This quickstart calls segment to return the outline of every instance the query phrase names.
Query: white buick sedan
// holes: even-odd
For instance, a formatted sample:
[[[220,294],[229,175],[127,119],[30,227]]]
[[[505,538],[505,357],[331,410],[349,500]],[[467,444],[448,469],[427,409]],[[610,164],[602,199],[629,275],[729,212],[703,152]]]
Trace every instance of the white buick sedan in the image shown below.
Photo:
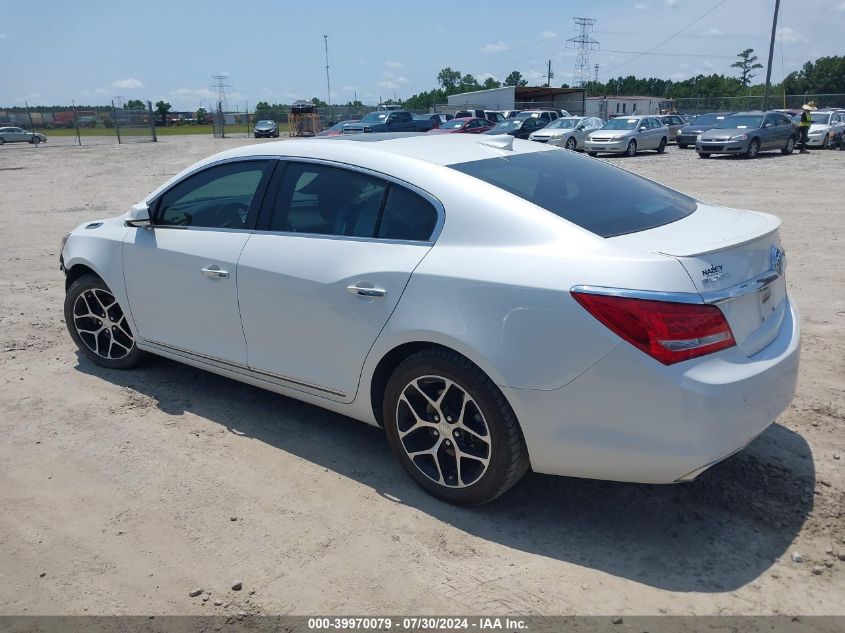
[[[410,476],[431,494],[459,505],[486,503],[514,485],[529,468],[541,473],[648,483],[686,482],[751,442],[787,407],[793,397],[799,360],[799,315],[787,292],[776,216],[712,206],[601,161],[538,143],[497,136],[375,134],[255,145],[220,153],[187,168],[119,217],[85,223],[67,235],[60,261],[66,276],[65,318],[71,336],[87,359],[109,368],[132,368],[149,352],[312,403],[385,429],[390,448]]]

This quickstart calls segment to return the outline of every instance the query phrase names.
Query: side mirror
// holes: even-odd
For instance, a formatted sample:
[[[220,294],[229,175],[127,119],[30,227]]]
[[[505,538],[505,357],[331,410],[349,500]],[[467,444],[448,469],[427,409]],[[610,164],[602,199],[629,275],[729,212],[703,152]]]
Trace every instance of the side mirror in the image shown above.
[[[132,206],[126,215],[124,225],[132,227],[151,227],[152,225],[149,210],[149,206],[143,201]]]
[[[639,131],[644,131],[648,129],[648,126],[644,125],[639,127]]]

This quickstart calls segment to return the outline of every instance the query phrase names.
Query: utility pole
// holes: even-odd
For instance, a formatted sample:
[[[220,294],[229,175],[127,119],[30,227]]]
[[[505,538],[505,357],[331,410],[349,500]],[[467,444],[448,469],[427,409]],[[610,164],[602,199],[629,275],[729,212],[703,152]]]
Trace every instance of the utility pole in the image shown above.
[[[594,81],[597,85],[599,81],[599,70],[600,66],[598,63],[594,65]]]
[[[574,20],[578,35],[571,38],[567,39],[567,44],[577,49],[577,53],[574,77],[576,86],[582,87],[590,80],[590,51],[598,47],[600,43],[593,39],[591,34],[596,20],[591,18],[577,17]]]
[[[775,0],[775,6],[773,18],[767,68],[766,79],[763,102],[763,111],[768,110],[768,104],[770,88],[771,73],[772,69],[774,47],[776,35],[776,29],[779,10],[780,0]]]
[[[551,88],[551,82],[554,75],[551,69],[551,60],[548,60],[548,69],[546,77],[547,77],[547,86]]]
[[[324,34],[325,55],[326,63],[326,67],[327,89],[328,101],[327,103],[330,107],[331,103],[331,94],[330,85],[329,66],[328,51],[327,40],[327,35]]]

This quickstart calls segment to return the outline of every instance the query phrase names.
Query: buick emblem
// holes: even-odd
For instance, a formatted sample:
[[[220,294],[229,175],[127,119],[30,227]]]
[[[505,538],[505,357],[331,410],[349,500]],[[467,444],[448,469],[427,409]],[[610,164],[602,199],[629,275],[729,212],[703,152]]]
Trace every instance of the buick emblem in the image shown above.
[[[771,268],[779,275],[783,274],[785,267],[785,252],[781,249],[775,246],[773,246],[771,250]]]

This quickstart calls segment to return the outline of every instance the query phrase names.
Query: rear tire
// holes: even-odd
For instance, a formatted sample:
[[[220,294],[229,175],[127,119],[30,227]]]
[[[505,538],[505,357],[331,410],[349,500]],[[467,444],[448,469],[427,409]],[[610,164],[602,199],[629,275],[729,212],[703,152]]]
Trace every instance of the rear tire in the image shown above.
[[[397,367],[387,384],[383,407],[384,426],[390,448],[404,469],[419,486],[434,496],[450,503],[461,505],[479,505],[493,500],[517,483],[529,468],[528,453],[516,416],[501,391],[483,371],[467,359],[450,350],[427,349],[410,356]]]
[[[106,284],[99,277],[89,274],[81,277],[72,283],[66,294],[64,305],[65,322],[72,339],[83,354],[97,365],[113,369],[128,369],[138,364],[143,358],[145,354],[136,347],[134,335],[120,306]]]
[[[666,148],[667,142],[666,137],[662,138],[658,147],[656,151],[659,155],[664,153]]]
[[[637,144],[635,140],[631,140],[628,145],[625,154],[628,157],[632,157],[636,155],[637,149]]]
[[[792,154],[794,150],[795,144],[795,137],[790,137],[787,142],[785,147],[781,150],[782,154],[787,155]]]

